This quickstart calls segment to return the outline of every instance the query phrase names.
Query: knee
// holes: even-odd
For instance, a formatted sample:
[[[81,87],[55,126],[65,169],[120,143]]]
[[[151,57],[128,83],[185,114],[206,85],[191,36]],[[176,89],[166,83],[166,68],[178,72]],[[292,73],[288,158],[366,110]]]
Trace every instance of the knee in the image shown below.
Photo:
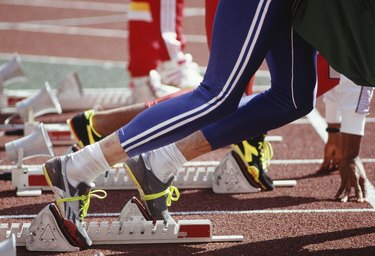
[[[306,103],[305,103],[300,106],[298,106],[299,112],[301,113],[301,117],[306,115],[308,114],[314,109],[315,105],[315,100],[310,100],[312,101],[306,101]]]

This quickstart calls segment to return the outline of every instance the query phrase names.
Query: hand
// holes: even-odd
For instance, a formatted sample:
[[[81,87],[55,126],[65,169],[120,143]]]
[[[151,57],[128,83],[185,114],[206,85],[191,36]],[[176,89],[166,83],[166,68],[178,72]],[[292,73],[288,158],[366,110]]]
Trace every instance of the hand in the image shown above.
[[[326,144],[324,150],[324,157],[322,165],[320,167],[317,172],[319,173],[326,174],[338,170],[339,163],[341,159],[341,154],[338,135],[337,133],[337,138],[333,138],[331,135],[330,138]]]
[[[351,188],[353,187],[355,192],[355,197],[358,202],[367,202],[367,179],[365,170],[361,161],[359,157],[357,157],[350,161],[342,160],[340,164],[340,169],[341,184],[337,193],[335,197],[342,202],[347,202],[350,196],[351,192]],[[344,192],[344,195],[341,199],[340,197]]]

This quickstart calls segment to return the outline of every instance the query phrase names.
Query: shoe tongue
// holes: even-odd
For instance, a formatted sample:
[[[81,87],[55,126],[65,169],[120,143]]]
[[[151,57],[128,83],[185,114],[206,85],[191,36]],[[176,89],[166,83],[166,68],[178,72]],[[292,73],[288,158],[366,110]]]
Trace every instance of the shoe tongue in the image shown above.
[[[157,176],[152,169],[148,157],[149,154],[148,153],[144,153],[139,157],[143,160],[144,166],[145,166],[147,170],[146,171],[152,176],[160,182],[167,185],[168,186],[170,186],[174,179],[174,175],[171,175],[166,183],[158,178]]]
[[[149,155],[148,153],[144,153],[140,156],[143,160],[144,164],[147,169],[147,170],[152,171],[151,165],[148,157]]]
[[[91,189],[91,186],[90,186],[83,182],[82,182],[78,184],[77,188],[77,192],[79,196],[84,195],[90,194],[89,193]]]
[[[168,186],[170,186],[174,180],[174,175],[171,175],[168,180],[165,184]]]

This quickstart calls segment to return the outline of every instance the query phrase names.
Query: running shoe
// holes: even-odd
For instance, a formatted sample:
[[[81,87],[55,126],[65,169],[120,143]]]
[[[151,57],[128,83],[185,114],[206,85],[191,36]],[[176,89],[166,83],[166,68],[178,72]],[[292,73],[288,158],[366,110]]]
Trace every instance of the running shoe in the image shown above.
[[[182,89],[194,89],[202,82],[203,78],[200,73],[198,64],[194,62],[191,54],[185,54],[181,60],[177,61],[175,60],[167,61],[160,63],[156,69],[160,75],[161,79],[161,83],[168,85],[175,86]]]
[[[241,169],[248,180],[252,185],[258,187],[263,191],[271,191],[274,187],[272,179],[267,175],[267,169],[270,164],[270,161],[273,155],[272,146],[268,141],[265,141],[265,135],[261,136],[252,138],[233,145],[232,146],[234,154],[233,155],[234,157],[240,165],[243,165]]]
[[[160,74],[155,70],[151,70],[147,76],[137,77],[131,78],[129,85],[131,91],[131,95],[128,99],[128,104],[133,104],[148,101],[157,98],[163,97],[172,93],[179,91],[180,89],[170,85],[162,84]]]
[[[102,136],[97,132],[95,130],[92,124],[92,118],[94,114],[94,110],[88,110],[86,111],[78,114],[71,119],[68,119],[67,122],[68,125],[72,135],[77,142],[79,146],[79,147],[83,148],[84,146],[92,144],[102,139]]]
[[[92,245],[92,242],[84,226],[84,218],[86,217],[90,202],[90,198],[94,196],[102,199],[106,197],[106,192],[102,190],[91,191],[91,186],[82,182],[76,187],[73,186],[68,182],[66,170],[66,164],[70,159],[70,155],[53,158],[47,161],[43,166],[44,175],[55,196],[59,214],[57,221],[62,224],[60,226],[64,235],[65,235],[72,245],[85,249]],[[102,195],[97,194],[102,192]]]
[[[125,168],[129,176],[133,181],[137,189],[140,194],[141,199],[145,207],[149,212],[151,216],[154,221],[159,220],[164,220],[165,223],[172,219],[168,210],[168,207],[171,205],[172,201],[177,201],[179,198],[179,192],[177,188],[171,185],[174,178],[173,174],[165,184],[157,178],[151,169],[148,163],[147,159],[144,154],[139,156],[131,158],[125,163]]]

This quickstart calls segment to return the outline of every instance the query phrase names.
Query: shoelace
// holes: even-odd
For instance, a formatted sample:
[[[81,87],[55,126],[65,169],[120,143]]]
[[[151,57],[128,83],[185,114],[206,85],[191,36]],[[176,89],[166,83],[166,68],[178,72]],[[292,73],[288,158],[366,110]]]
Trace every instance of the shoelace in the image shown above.
[[[180,197],[180,193],[177,187],[173,186],[169,186],[167,189],[158,193],[153,194],[149,195],[142,195],[142,198],[147,201],[156,199],[161,197],[165,195],[167,195],[166,204],[167,207],[171,206],[173,200],[174,202],[178,201],[179,197]]]
[[[260,158],[263,169],[268,169],[266,168],[270,166],[270,162],[273,156],[273,151],[271,143],[267,141],[262,141],[258,143],[258,148],[260,152]]]
[[[56,201],[57,205],[58,205],[65,202],[82,201],[83,201],[82,208],[81,206],[80,213],[81,213],[80,218],[81,220],[87,216],[87,213],[89,208],[91,197],[94,197],[99,199],[103,199],[107,197],[107,195],[106,191],[102,190],[92,190],[94,191],[90,191],[87,195],[83,195],[74,197],[67,198],[63,198]],[[102,193],[102,195],[98,194],[101,193]]]

